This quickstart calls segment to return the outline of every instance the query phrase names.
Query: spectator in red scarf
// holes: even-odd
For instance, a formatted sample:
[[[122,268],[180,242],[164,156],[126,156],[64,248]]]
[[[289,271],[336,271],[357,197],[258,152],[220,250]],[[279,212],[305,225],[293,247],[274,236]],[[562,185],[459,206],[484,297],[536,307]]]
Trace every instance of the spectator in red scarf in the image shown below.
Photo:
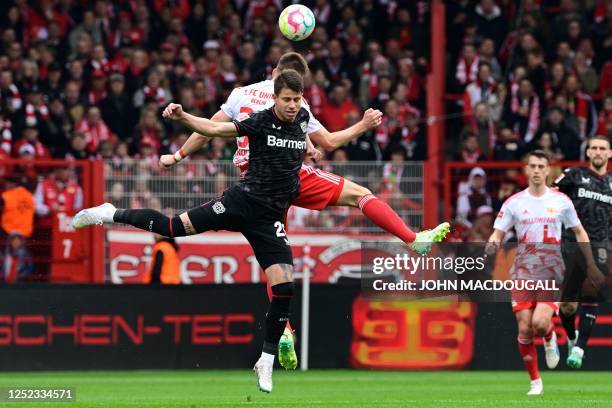
[[[83,133],[85,137],[87,145],[87,148],[90,153],[95,153],[101,140],[109,140],[113,142],[116,139],[102,118],[100,110],[97,106],[89,106],[86,117],[76,124],[75,129]]]
[[[134,140],[138,145],[143,143],[144,140],[149,144],[152,149],[153,154],[161,154],[162,143],[163,141],[165,149],[169,143],[165,136],[165,132],[163,127],[154,108],[150,107],[143,110],[138,125],[136,126]]]
[[[47,217],[53,213],[62,212],[73,214],[83,208],[83,190],[72,176],[70,170],[66,167],[56,167],[54,172],[37,185],[35,194],[36,206],[36,213],[41,216]],[[50,224],[51,220],[47,220]]]
[[[477,80],[469,84],[465,89],[463,97],[464,120],[469,123],[474,123],[474,109],[477,104],[481,102],[488,104],[491,99],[495,97],[495,92],[496,88],[494,80],[491,73],[491,68],[488,62],[482,62],[479,67]]]
[[[311,75],[305,77],[305,87],[304,96],[308,102],[312,113],[317,117],[321,115],[324,107],[328,102],[325,87],[327,80],[323,71],[324,70],[318,70]]]
[[[557,61],[550,65],[547,79],[545,83],[545,99],[547,104],[553,103],[554,97],[562,92],[564,86],[565,80],[566,71],[564,66],[561,62]]]
[[[394,133],[390,139],[389,146],[383,157],[390,158],[390,154],[393,149],[398,146],[402,147],[406,154],[406,160],[413,160],[418,161],[426,159],[426,138],[425,129],[420,126],[420,113],[416,108],[411,108],[403,113],[403,121],[406,124],[399,131]],[[400,109],[400,119],[402,117],[401,108]]]
[[[395,137],[396,133],[401,134],[402,128],[406,125],[401,120],[399,112],[399,105],[395,100],[391,99],[386,102],[381,125],[375,129],[375,139],[381,151],[385,151],[390,145],[391,140]]]
[[[424,106],[424,80],[416,71],[414,62],[412,58],[406,58],[398,60],[398,82],[405,84],[406,86],[407,99],[410,103],[412,105],[420,107],[420,108]]]
[[[23,130],[22,139],[18,141],[14,144],[13,150],[15,154],[20,156],[24,150],[25,146],[26,146],[32,150],[30,151],[35,159],[46,159],[50,158],[49,150],[39,139],[39,127],[34,123],[30,123],[26,122],[25,128]]]
[[[91,76],[92,80],[91,88],[88,93],[88,100],[89,104],[94,105],[100,104],[102,100],[106,98],[108,94],[106,88],[107,81],[106,80],[106,74],[100,69],[93,71]]]
[[[483,161],[487,159],[482,153],[482,152],[477,135],[473,133],[469,133],[464,137],[459,153],[454,157],[455,161],[460,161],[466,163],[475,163],[479,161]]]
[[[511,96],[509,103],[506,106],[504,113],[504,119],[507,125],[512,128],[519,134],[523,143],[528,144],[532,142],[540,125],[540,101],[534,90],[530,80],[525,78],[520,81],[519,86],[518,93]]]
[[[173,99],[170,91],[164,88],[162,82],[162,75],[158,70],[153,70],[148,74],[145,86],[137,91],[134,96],[134,105],[136,108],[140,108],[144,105],[153,102],[160,108],[169,103]]]
[[[470,83],[476,81],[478,77],[478,69],[480,60],[476,52],[476,47],[472,44],[465,44],[458,62],[455,75],[456,82],[462,89]]]
[[[13,74],[11,70],[5,67],[0,73],[0,102],[3,108],[7,110],[11,114],[21,109],[23,102],[20,92],[13,80]]]

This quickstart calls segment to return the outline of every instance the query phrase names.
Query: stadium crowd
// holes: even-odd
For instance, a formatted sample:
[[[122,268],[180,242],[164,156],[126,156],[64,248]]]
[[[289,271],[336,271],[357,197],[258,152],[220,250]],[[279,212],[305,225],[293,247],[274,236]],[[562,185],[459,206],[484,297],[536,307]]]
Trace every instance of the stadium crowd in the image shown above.
[[[13,0],[0,3],[0,158],[106,159],[111,174],[138,173],[146,191],[146,174],[155,175],[158,155],[176,150],[188,136],[185,130],[161,119],[160,109],[171,100],[182,104],[188,112],[210,117],[236,86],[268,78],[281,53],[294,49],[307,55],[312,74],[307,80],[306,96],[314,113],[331,132],[358,121],[364,108],[373,107],[384,111],[383,125],[327,156],[330,161],[390,161],[375,192],[394,197],[402,209],[417,209],[419,204],[400,199],[403,162],[426,159],[425,77],[429,64],[430,2],[392,0],[334,1],[322,0],[302,1],[314,11],[318,23],[314,34],[304,43],[293,43],[282,37],[275,23],[281,9],[290,2],[278,0]],[[524,152],[538,145],[558,160],[578,160],[584,153],[584,140],[597,133],[609,135],[612,128],[612,32],[612,0],[526,0],[520,3],[506,0],[447,0],[447,136],[448,158],[470,163],[488,160],[519,160]],[[475,171],[455,194],[458,202],[457,216],[469,226],[481,215],[491,213],[500,197],[496,190],[522,187],[504,185],[504,175],[492,185],[484,171]],[[231,160],[234,143],[216,140],[196,156],[210,160]],[[220,183],[229,175],[218,173],[218,165],[202,167]],[[141,194],[142,206],[156,207],[155,194]],[[121,199],[128,186],[119,184],[107,187]],[[32,192],[40,181],[29,180]],[[138,159],[129,165],[126,158]]]

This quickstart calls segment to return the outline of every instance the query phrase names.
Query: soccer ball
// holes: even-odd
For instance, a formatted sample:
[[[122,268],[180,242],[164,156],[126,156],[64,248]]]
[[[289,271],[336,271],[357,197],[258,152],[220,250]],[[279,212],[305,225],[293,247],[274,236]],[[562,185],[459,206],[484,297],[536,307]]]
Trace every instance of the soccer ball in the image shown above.
[[[300,41],[305,39],[312,34],[315,27],[315,18],[313,12],[307,7],[299,4],[295,4],[287,7],[282,11],[278,19],[278,23],[281,33],[290,40],[295,41]]]

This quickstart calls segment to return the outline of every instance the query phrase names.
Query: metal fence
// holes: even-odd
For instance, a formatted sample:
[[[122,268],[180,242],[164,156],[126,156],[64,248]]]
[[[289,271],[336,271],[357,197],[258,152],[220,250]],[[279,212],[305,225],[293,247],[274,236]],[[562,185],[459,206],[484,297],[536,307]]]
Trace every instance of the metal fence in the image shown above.
[[[239,181],[239,172],[230,161],[200,161],[186,160],[169,170],[160,170],[157,166],[157,158],[117,161],[113,160],[105,161],[105,199],[120,208],[152,208],[169,215],[178,213],[201,204],[220,195],[225,189]],[[422,163],[403,163],[399,164],[370,162],[325,162],[316,166],[342,176],[369,189],[395,209],[408,225],[420,228],[423,214],[422,202],[423,168]],[[340,228],[347,232],[360,233],[380,233],[379,229],[363,217],[359,209],[342,207],[335,207],[319,212],[292,207],[288,215],[288,224],[291,231],[320,232],[336,231]]]

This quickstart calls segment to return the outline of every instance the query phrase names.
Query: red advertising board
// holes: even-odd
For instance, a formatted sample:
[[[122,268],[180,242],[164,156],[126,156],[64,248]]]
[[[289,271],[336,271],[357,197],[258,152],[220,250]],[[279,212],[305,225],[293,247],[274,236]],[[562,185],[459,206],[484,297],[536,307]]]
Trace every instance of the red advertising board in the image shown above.
[[[240,233],[220,232],[209,232],[199,235],[176,239],[179,247],[181,282],[185,284],[218,283],[257,283],[265,280],[263,273],[253,254],[252,250],[245,238]],[[359,279],[362,263],[360,249],[363,240],[381,239],[379,236],[326,234],[296,234],[289,237],[293,250],[295,269],[295,277],[299,279],[305,271],[310,274],[310,278],[313,283],[335,283],[341,277]],[[142,282],[142,276],[149,266],[153,237],[151,233],[141,231],[121,229],[112,229],[107,232],[109,247],[109,264],[110,281],[117,284]]]
[[[391,300],[387,301],[373,300],[358,297],[353,304],[353,338],[351,348],[351,362],[354,367],[378,369],[457,369],[465,367],[472,359],[474,344],[474,326],[477,307],[475,303],[436,300],[416,302]]]

